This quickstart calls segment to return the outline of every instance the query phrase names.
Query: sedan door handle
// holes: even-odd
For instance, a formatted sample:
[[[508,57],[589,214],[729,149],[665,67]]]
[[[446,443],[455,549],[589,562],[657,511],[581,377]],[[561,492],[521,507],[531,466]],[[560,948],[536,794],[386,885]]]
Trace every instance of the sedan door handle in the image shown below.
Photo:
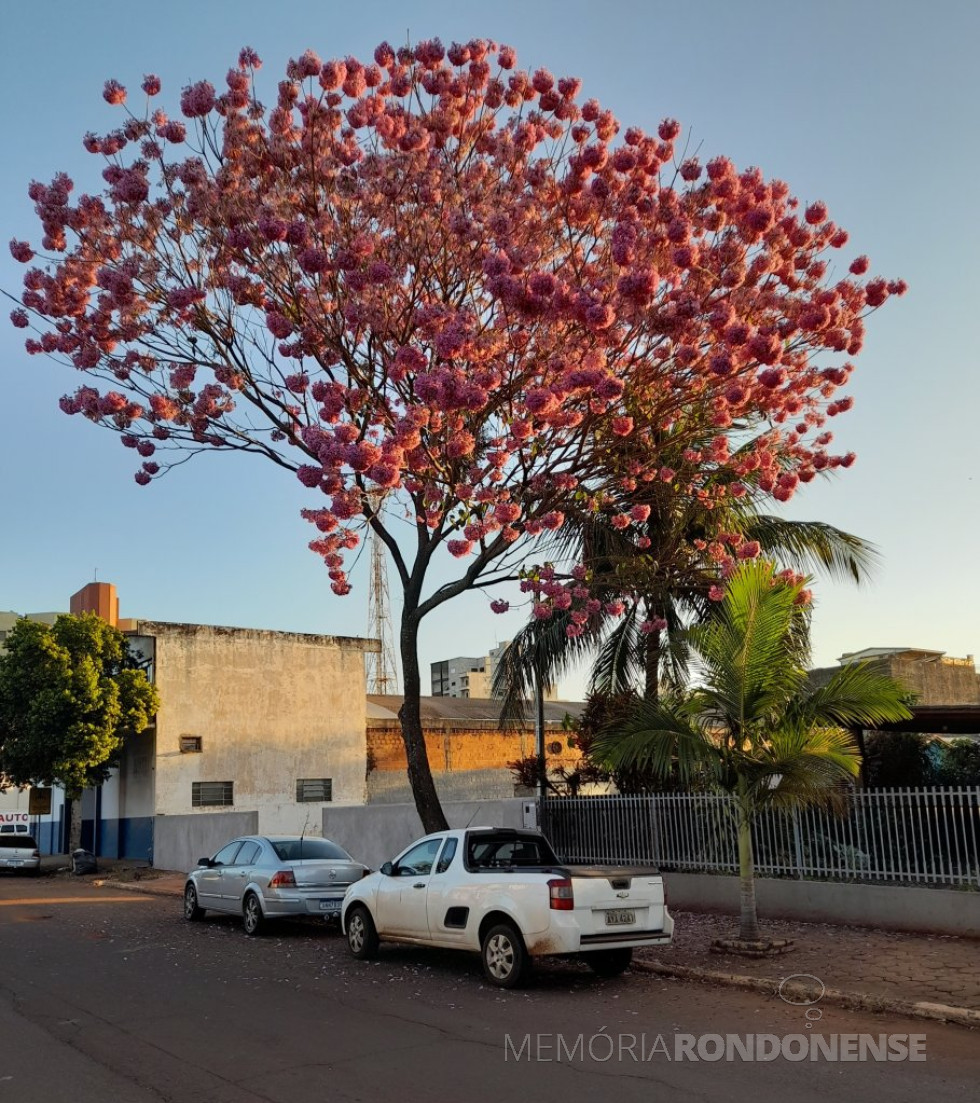
[[[413,888],[418,889],[422,889],[426,887],[424,882],[418,882],[413,885]]]

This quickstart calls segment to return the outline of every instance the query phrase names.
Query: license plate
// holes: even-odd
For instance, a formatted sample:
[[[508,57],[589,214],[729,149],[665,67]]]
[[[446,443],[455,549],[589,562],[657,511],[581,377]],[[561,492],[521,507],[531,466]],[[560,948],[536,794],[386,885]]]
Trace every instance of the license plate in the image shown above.
[[[611,910],[605,912],[605,922],[607,926],[618,925],[627,925],[635,923],[635,912],[632,910]]]
[[[330,899],[328,900],[320,900],[319,905],[321,910],[328,911],[334,911],[339,910],[342,903],[342,899]]]

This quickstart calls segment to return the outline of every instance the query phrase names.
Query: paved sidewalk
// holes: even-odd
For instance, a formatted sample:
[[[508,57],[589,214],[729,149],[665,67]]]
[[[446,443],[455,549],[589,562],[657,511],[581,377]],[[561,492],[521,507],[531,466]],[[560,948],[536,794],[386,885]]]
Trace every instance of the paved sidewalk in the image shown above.
[[[737,935],[737,921],[735,917],[675,912],[675,937],[671,948],[645,951],[637,955],[641,960],[720,973],[735,974],[779,982],[793,974],[810,974],[829,988],[889,1001],[926,1002],[980,1010],[980,940],[941,935],[931,936],[825,924],[810,924],[791,921],[764,920],[763,925],[765,936],[795,939],[796,947],[792,952],[772,958],[748,958],[733,954],[719,954],[708,951],[713,938]]]
[[[99,872],[92,877],[92,883],[109,886],[115,889],[128,889],[151,895],[175,896],[179,897],[183,895],[186,876],[184,872],[157,869],[144,864],[121,861],[106,864],[101,858],[99,864]]]

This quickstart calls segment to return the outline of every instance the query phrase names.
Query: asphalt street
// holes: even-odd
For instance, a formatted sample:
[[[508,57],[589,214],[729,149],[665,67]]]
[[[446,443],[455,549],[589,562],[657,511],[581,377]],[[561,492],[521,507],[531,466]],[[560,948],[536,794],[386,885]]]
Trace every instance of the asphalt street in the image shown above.
[[[824,1007],[805,1010],[764,996],[667,981],[636,973],[604,982],[576,963],[552,963],[538,970],[533,987],[510,994],[485,986],[476,957],[391,947],[373,964],[352,961],[337,930],[314,922],[283,925],[262,939],[247,939],[236,921],[217,917],[189,925],[180,915],[180,902],[61,878],[28,879],[0,876],[0,1103],[250,1103],[396,1099],[405,1103],[592,1100],[751,1101],[774,1097],[801,1103],[862,1100],[894,1103],[975,1099],[980,1070],[980,1031]],[[825,1038],[835,1034],[924,1034],[925,1061],[743,1060],[676,1060],[676,1035],[809,1036],[816,1030]]]

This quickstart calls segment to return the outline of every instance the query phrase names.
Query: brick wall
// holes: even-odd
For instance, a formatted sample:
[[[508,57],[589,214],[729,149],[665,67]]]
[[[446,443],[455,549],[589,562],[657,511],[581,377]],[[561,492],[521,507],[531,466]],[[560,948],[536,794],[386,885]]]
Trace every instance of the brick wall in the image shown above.
[[[960,658],[945,655],[926,658],[901,653],[879,657],[871,661],[875,669],[901,683],[908,692],[915,694],[919,705],[961,705],[980,704],[980,680],[972,657]],[[838,666],[810,671],[811,684],[824,685],[840,670]]]
[[[933,705],[979,704],[977,672],[973,661],[943,656],[939,661],[917,661],[894,657],[884,670],[918,696],[918,704]]]
[[[506,768],[507,763],[534,754],[534,731],[502,731],[490,729],[447,726],[429,726],[424,732],[429,763],[434,773],[443,773]],[[403,741],[397,722],[370,721],[367,730],[367,750],[369,771],[388,772],[404,772],[407,767]],[[573,768],[580,758],[578,750],[569,746],[570,732],[556,728],[546,732],[545,740],[549,769],[560,767]],[[552,749],[555,744],[561,744],[557,753]]]

